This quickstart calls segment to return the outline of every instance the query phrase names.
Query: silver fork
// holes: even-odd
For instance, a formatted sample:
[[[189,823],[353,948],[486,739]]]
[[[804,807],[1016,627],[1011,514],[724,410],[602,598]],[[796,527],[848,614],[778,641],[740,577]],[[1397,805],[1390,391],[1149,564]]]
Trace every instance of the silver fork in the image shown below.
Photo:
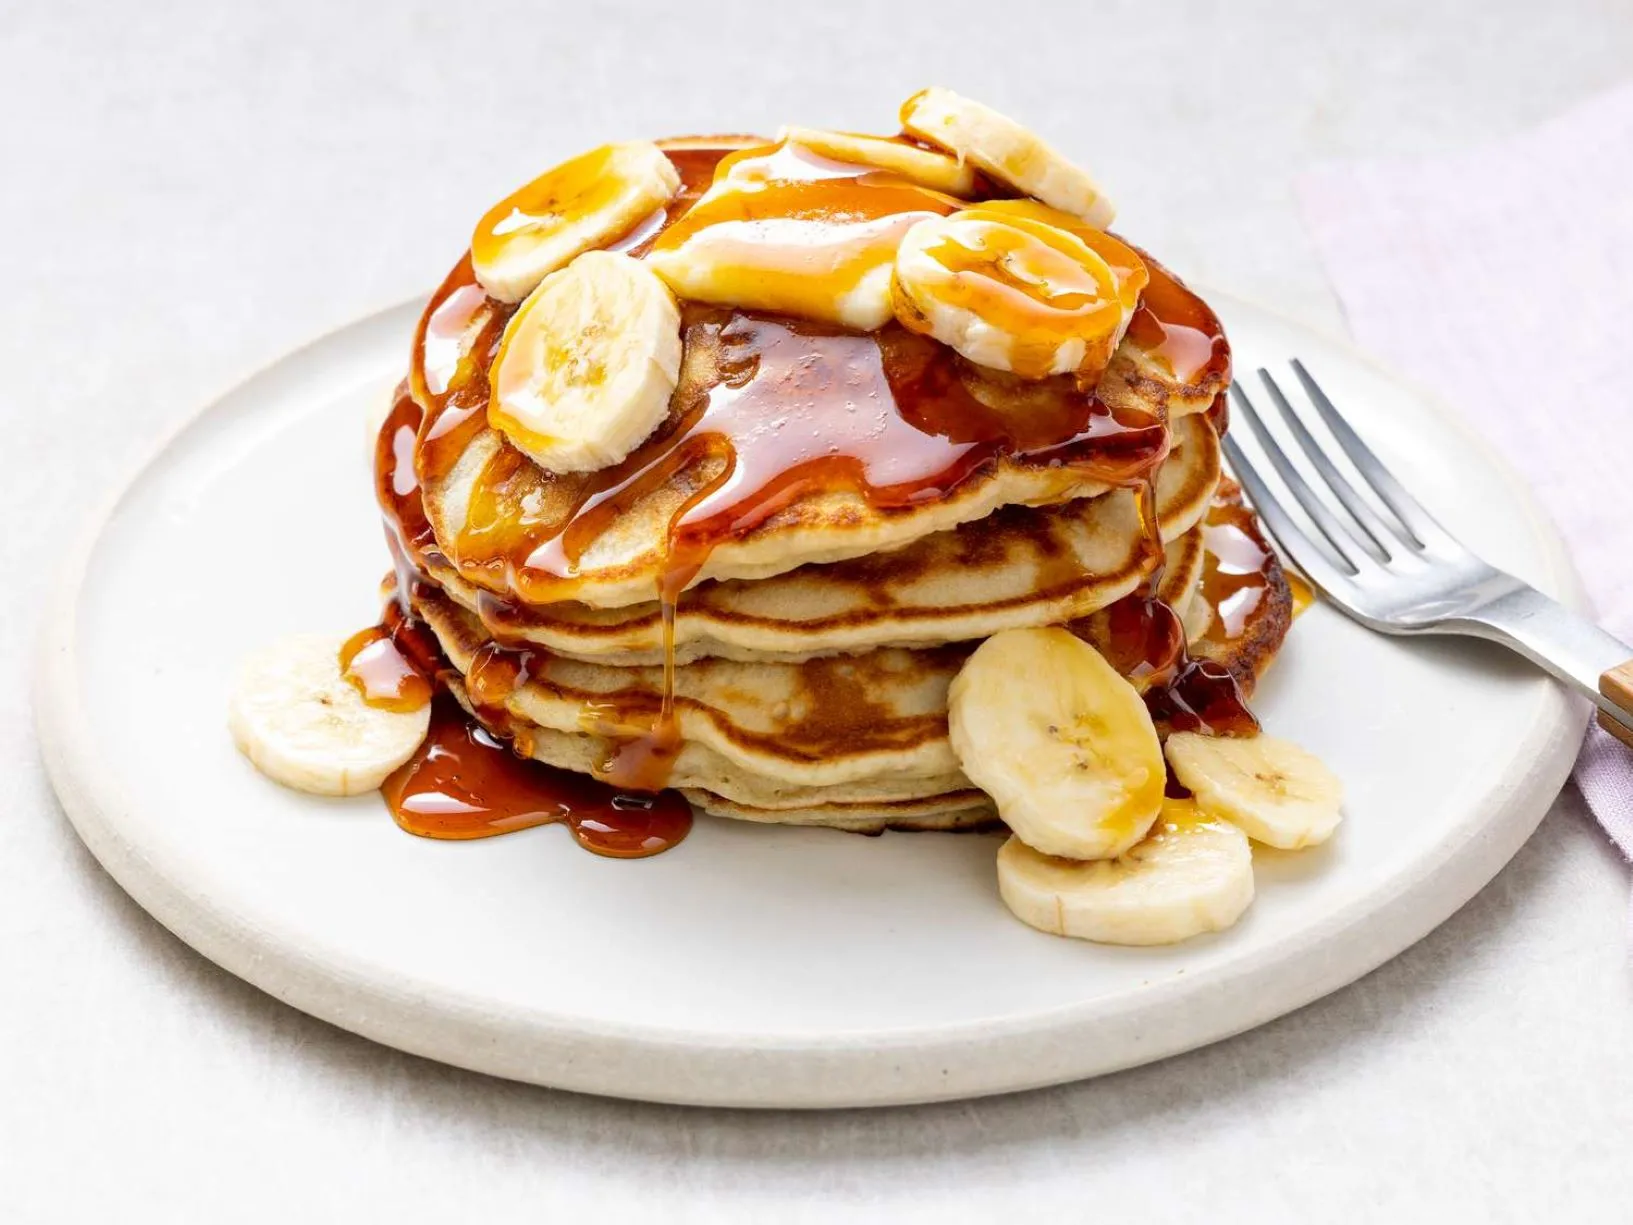
[[[1231,385],[1234,403],[1284,487],[1330,546],[1330,553],[1296,522],[1237,441],[1226,436],[1224,452],[1258,513],[1284,551],[1330,602],[1354,619],[1378,631],[1399,635],[1446,634],[1480,637],[1509,647],[1594,701],[1603,727],[1633,747],[1633,649],[1517,578],[1484,562],[1453,537],[1405,490],[1348,423],[1297,359],[1290,364],[1309,401],[1335,442],[1385,510],[1364,498],[1340,470],[1267,370],[1257,372],[1284,422],[1325,486],[1327,497],[1312,488],[1268,429],[1241,384]]]

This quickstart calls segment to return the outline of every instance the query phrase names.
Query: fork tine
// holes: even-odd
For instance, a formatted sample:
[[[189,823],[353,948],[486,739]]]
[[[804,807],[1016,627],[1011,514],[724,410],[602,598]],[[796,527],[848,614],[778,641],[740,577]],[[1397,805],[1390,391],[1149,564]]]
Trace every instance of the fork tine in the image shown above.
[[[1417,543],[1402,530],[1393,528],[1362,498],[1316,440],[1268,371],[1260,367],[1258,374],[1287,426],[1324,481],[1351,517],[1376,547],[1370,550],[1378,560],[1388,563],[1395,547]]]
[[[1435,543],[1458,552],[1463,552],[1453,537],[1403,488],[1369,447],[1355,432],[1300,361],[1296,358],[1291,361],[1292,368],[1317,411],[1342,449],[1375,493],[1403,524],[1412,541],[1420,547]]]
[[[1230,389],[1244,418],[1257,438],[1264,453],[1295,500],[1310,517],[1342,560],[1347,564],[1351,575],[1359,574],[1364,566],[1375,567],[1375,563],[1322,500],[1314,493],[1266,427],[1240,384],[1233,382]]]
[[[1352,576],[1343,573],[1304,530],[1300,528],[1271,492],[1257,469],[1242,450],[1238,442],[1227,435],[1223,440],[1223,450],[1237,478],[1243,486],[1255,511],[1268,528],[1278,545],[1319,589],[1331,596],[1340,585],[1348,585]]]

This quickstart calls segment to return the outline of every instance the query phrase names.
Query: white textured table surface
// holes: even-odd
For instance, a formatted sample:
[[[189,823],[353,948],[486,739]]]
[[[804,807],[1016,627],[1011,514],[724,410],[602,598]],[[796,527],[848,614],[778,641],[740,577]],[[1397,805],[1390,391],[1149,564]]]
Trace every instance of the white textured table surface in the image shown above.
[[[1568,793],[1511,867],[1439,932],[1357,985],[1275,1024],[1210,1049],[1096,1082],[997,1100],[871,1113],[755,1115],[610,1103],[489,1080],[388,1051],[298,1014],[212,967],[145,917],[80,848],[40,774],[25,687],[38,605],[54,556],[100,493],[166,429],[241,376],[305,339],[432,286],[484,206],[546,164],[601,140],[670,132],[768,129],[783,121],[888,129],[898,100],[923,83],[943,82],[1015,113],[1091,163],[1119,200],[1125,225],[1179,270],[1336,330],[1342,324],[1292,207],[1290,176],[1320,157],[1450,148],[1539,119],[1616,80],[1633,60],[1633,10],[1619,0],[1356,4],[1172,3],[803,4],[399,5],[53,4],[0,0],[0,388],[6,479],[0,487],[0,661],[11,697],[0,708],[0,1093],[0,1221],[277,1221],[349,1210],[364,1220],[981,1220],[1044,1210],[1063,1220],[1626,1220],[1633,1197],[1633,1003],[1623,934],[1628,875]]]

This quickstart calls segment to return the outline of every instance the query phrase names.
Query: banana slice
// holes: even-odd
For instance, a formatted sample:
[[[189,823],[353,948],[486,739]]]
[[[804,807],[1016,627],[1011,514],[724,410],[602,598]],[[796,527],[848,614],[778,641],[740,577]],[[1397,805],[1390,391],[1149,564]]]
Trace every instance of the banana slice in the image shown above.
[[[1116,212],[1089,175],[1028,129],[991,108],[940,87],[930,87],[912,96],[902,106],[899,117],[906,132],[947,150],[1017,190],[1103,229],[1111,223]]]
[[[666,285],[643,263],[623,253],[590,250],[544,280],[508,322],[493,366],[488,422],[544,469],[557,473],[595,471],[620,462],[665,420],[683,356],[678,305]]]
[[[1159,822],[1149,835],[1118,859],[1082,862],[1043,855],[1012,836],[998,852],[998,889],[1008,908],[1025,923],[1049,933],[1117,945],[1161,945],[1233,926],[1255,897],[1251,850],[1247,837],[1231,823],[1206,817],[1188,800],[1165,800]]]
[[[870,173],[866,164],[837,164],[793,142],[733,153],[719,164],[709,190],[657,239],[645,262],[681,297],[697,302],[790,315],[865,331],[877,330],[892,319],[892,268],[901,239],[917,221],[958,211],[961,201],[898,176]]]
[[[1341,821],[1342,787],[1338,779],[1316,757],[1291,742],[1263,735],[1249,738],[1221,738],[1180,731],[1169,736],[1165,752],[1177,778],[1190,791],[1203,811],[1238,825],[1250,838],[1278,849],[1295,849],[1319,844],[1331,836]]]
[[[491,297],[508,302],[521,301],[550,273],[586,251],[624,235],[668,202],[679,188],[681,179],[673,163],[656,144],[645,141],[606,145],[558,165],[502,200],[483,216],[472,237],[471,252],[475,277]]]
[[[945,153],[909,143],[902,139],[790,126],[785,126],[779,134],[778,140],[794,143],[832,160],[851,165],[873,167],[893,173],[918,185],[954,196],[967,197],[974,193],[977,184],[975,171],[960,160]]]
[[[309,633],[284,638],[250,655],[241,666],[228,703],[228,725],[236,745],[261,773],[290,788],[315,794],[341,796],[355,795],[377,788],[386,777],[409,759],[427,735],[431,711],[429,703],[410,713],[371,707],[340,670],[339,655],[344,638]]]
[[[1062,628],[1004,630],[983,643],[965,664],[949,689],[950,742],[966,775],[993,798],[1004,821],[1019,838],[1044,854],[1094,860],[1121,854],[1146,834],[1161,809],[1166,782],[1162,752],[1152,720],[1139,694],[1091,647]]]
[[[1111,269],[1117,281],[1119,297],[1130,312],[1136,308],[1150,278],[1145,262],[1136,250],[1104,230],[1088,224],[1080,218],[1032,199],[1001,199],[984,201],[971,207],[980,214],[1007,219],[1018,218],[1060,229],[1078,238],[1103,258]]]
[[[972,362],[1034,379],[1073,372],[1086,381],[1097,381],[1131,321],[1139,293],[1119,278],[1106,258],[1074,234],[1031,216],[976,207],[946,217],[921,220],[906,233],[896,254],[892,292],[896,315],[901,324],[949,345]]]

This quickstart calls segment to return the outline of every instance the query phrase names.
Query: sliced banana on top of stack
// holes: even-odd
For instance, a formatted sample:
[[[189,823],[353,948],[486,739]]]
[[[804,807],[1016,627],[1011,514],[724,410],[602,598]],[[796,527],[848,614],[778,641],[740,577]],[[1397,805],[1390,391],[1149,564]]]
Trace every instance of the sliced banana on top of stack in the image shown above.
[[[647,260],[681,297],[712,304],[788,314],[866,331],[879,329],[892,318],[891,273],[901,239],[916,222],[956,211],[964,203],[931,184],[957,180],[963,168],[947,155],[885,139],[801,130],[774,145],[732,154],[721,162],[709,189],[678,222],[659,237]]]
[[[1103,232],[1113,211],[1088,176],[1035,134],[999,113],[945,89],[931,88],[912,96],[900,111],[907,133],[945,149],[1033,199],[988,201],[942,219],[925,220],[906,233],[898,251],[892,289],[897,318],[906,326],[945,343],[975,363],[1034,379],[1074,372],[1085,384],[1097,381],[1129,325],[1148,277],[1143,261],[1131,249]]]
[[[889,172],[920,186],[961,198],[971,197],[979,184],[975,171],[957,157],[896,138],[785,125],[779,134],[779,140],[797,145],[837,162]]]
[[[504,302],[521,301],[549,274],[582,253],[622,237],[663,207],[677,192],[681,182],[675,166],[657,145],[646,140],[601,146],[550,169],[491,208],[478,223],[471,242],[472,265],[477,279],[490,296]]]
[[[976,364],[1034,379],[1069,372],[1091,382],[1122,338],[1146,280],[1138,255],[1100,230],[1112,214],[1086,174],[1016,122],[942,88],[910,98],[901,111],[907,135],[885,137],[800,127],[785,128],[776,143],[744,146],[721,160],[709,189],[663,231],[642,261],[601,249],[664,215],[680,187],[679,171],[660,145],[643,141],[604,145],[550,169],[491,208],[476,227],[470,252],[476,279],[491,298],[519,303],[495,364],[489,421],[519,449],[552,472],[588,472],[621,462],[663,420],[681,360],[676,296],[717,305],[783,313],[862,330],[876,330],[895,318],[950,345]],[[1037,197],[968,206],[996,182]]]
[[[619,252],[587,251],[548,277],[531,293],[506,326],[492,370],[488,422],[540,466],[553,472],[589,472],[619,463],[665,420],[682,361],[679,307],[668,287],[642,262]]]
[[[900,119],[906,132],[966,159],[996,179],[1052,207],[1082,218],[1100,229],[1109,226],[1116,212],[1088,174],[1027,128],[987,106],[940,87],[930,87],[912,96],[901,106]]]
[[[1029,210],[978,205],[947,217],[923,221],[908,230],[897,252],[893,289],[897,318],[908,328],[932,336],[977,364],[1035,379],[1074,372],[1086,384],[1097,382],[1128,327],[1149,274],[1136,253],[1104,234],[1095,245],[1118,249],[1116,266],[1074,229],[1082,224],[1028,200]]]

